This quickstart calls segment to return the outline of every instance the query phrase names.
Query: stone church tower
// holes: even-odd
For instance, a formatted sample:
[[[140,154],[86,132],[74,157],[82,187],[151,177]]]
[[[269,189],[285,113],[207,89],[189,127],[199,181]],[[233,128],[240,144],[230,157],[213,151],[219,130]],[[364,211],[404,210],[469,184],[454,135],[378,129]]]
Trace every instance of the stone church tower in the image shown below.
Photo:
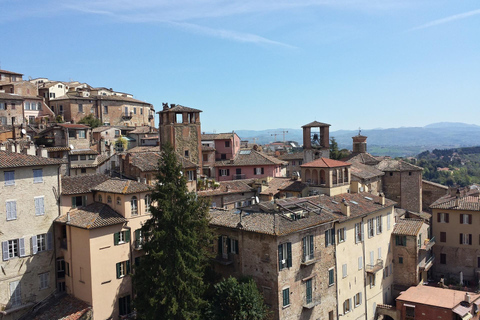
[[[163,110],[158,112],[159,118],[160,148],[167,143],[171,144],[178,155],[194,163],[201,169],[202,165],[201,137],[200,110],[173,104],[163,103]]]
[[[315,121],[303,126],[303,141],[304,155],[303,162],[306,163],[314,161],[315,159],[324,158],[329,158],[329,130],[330,124],[323,123]]]

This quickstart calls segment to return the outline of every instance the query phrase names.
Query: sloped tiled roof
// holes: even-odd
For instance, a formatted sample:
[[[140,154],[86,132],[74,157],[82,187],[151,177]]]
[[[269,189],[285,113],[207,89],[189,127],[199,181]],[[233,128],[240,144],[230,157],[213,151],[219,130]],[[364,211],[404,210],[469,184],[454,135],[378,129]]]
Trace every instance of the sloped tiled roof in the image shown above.
[[[129,194],[143,192],[151,190],[149,186],[146,184],[131,180],[126,180],[118,178],[112,178],[105,181],[92,188],[92,190],[97,191],[107,192],[119,194]]]
[[[303,154],[302,152],[298,152],[296,153],[285,154],[280,156],[279,155],[279,159],[284,160],[303,160]]]
[[[297,181],[292,181],[292,183],[288,184],[280,189],[279,190],[287,192],[302,192],[306,187],[307,189],[308,185],[299,180],[295,180]]]
[[[118,224],[122,224],[127,221],[126,219],[106,204],[96,202],[86,206],[72,209],[67,213],[60,216],[54,221],[85,229],[93,229]]]
[[[376,158],[368,153],[359,153],[357,154],[352,154],[349,156],[345,158],[339,159],[342,161],[347,161],[353,163],[355,162],[360,163],[367,165],[375,165],[379,163],[381,161]]]
[[[246,182],[245,180],[235,180],[231,181],[223,181],[219,182],[219,187],[215,189],[211,189],[202,191],[198,191],[197,193],[199,197],[207,197],[219,195],[224,194],[230,194],[250,192],[253,190]]]
[[[423,168],[410,164],[402,160],[388,159],[384,159],[377,164],[376,167],[378,169],[385,172],[396,171],[421,171],[424,169]]]
[[[315,168],[327,168],[342,167],[349,166],[352,164],[345,162],[327,158],[320,158],[315,160],[301,165],[302,168],[306,167]]]
[[[48,150],[47,151],[47,152],[64,151],[70,151],[70,147],[48,147],[44,149]]]
[[[173,107],[171,107],[165,110],[162,110],[156,113],[174,112],[203,112],[200,110],[196,109],[179,105],[178,104]]]
[[[420,285],[410,287],[409,289],[401,293],[396,300],[403,301],[407,303],[419,304],[441,308],[452,309],[461,303],[465,298],[465,291],[446,289],[442,288]],[[480,298],[480,295],[472,292],[469,292],[470,297],[473,304],[477,304],[477,299]]]
[[[1,70],[0,68],[0,73],[8,74],[17,75],[23,76],[23,74],[10,71],[5,70]]]
[[[100,154],[96,151],[91,149],[72,149],[74,150],[70,150],[69,154],[72,155],[96,155]]]
[[[90,129],[90,127],[82,124],[60,124],[62,123],[56,125],[64,128],[81,129]]]
[[[161,153],[159,152],[145,152],[143,153],[133,153],[129,154],[129,158],[131,162],[131,165],[139,169],[140,171],[145,172],[156,171],[158,168],[158,163],[161,158]]]
[[[139,146],[129,149],[123,153],[135,153],[152,152],[158,152],[160,151],[160,147],[158,146]]]
[[[17,153],[5,151],[0,151],[0,169],[7,169],[21,167],[39,166],[58,165],[66,163],[66,161],[62,159],[55,159]]]
[[[197,168],[198,167],[196,164],[180,155],[176,154],[177,158],[177,161],[181,164],[182,168],[187,169]]]
[[[67,195],[82,194],[91,192],[92,188],[93,188],[99,184],[104,182],[110,178],[109,176],[98,173],[93,174],[88,174],[77,176],[63,176],[61,182],[62,180],[62,195]]]
[[[241,149],[237,154],[233,160],[216,161],[215,167],[236,166],[241,166],[262,165],[278,165],[285,164],[285,162],[276,158],[267,155],[261,152],[251,149]]]
[[[276,177],[268,181],[268,187],[259,194],[264,195],[270,195],[270,194],[274,195],[278,194],[281,190],[283,190],[296,182],[290,178]]]
[[[317,127],[332,126],[329,124],[316,121],[314,121],[310,123],[303,126],[302,127],[302,128],[309,127]]]
[[[350,171],[352,176],[355,176],[362,179],[369,179],[382,176],[386,174],[383,171],[379,170],[372,166],[366,165],[362,163],[356,162],[352,162],[351,169]]]
[[[222,133],[206,134],[202,134],[201,136],[201,140],[205,141],[206,140],[219,140],[232,139],[236,133],[232,132],[228,133]]]
[[[480,199],[479,190],[472,189],[467,191],[464,195],[459,197],[459,204],[460,205],[456,206],[456,195],[452,195],[448,194],[440,198],[433,203],[430,207],[432,209],[442,209],[461,210],[480,211]]]
[[[25,98],[19,95],[7,93],[0,92],[0,99],[17,100],[22,100]]]
[[[399,235],[403,235],[414,236],[418,235],[419,231],[420,231],[424,221],[420,219],[399,219],[395,225],[392,234]]]
[[[137,127],[133,130],[128,133],[131,134],[143,134],[154,133],[158,133],[158,129],[154,128],[156,127],[144,126],[141,126]]]
[[[63,320],[77,320],[84,319],[85,315],[93,309],[85,302],[76,298],[71,295],[66,294],[62,296],[55,297],[49,301],[45,307],[41,307],[38,311],[35,311],[33,315],[30,314],[32,320],[50,320],[54,319]]]

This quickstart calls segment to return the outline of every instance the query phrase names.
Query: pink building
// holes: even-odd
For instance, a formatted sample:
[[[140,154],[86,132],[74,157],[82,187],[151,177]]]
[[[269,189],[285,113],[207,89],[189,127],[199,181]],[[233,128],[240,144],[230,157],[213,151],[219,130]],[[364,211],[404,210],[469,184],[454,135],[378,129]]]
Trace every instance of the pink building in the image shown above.
[[[245,179],[271,177],[284,177],[285,175],[286,162],[280,160],[252,149],[241,149],[233,159],[216,162],[215,167],[218,181]]]
[[[215,149],[215,159],[216,161],[233,159],[237,154],[240,149],[240,139],[238,135],[234,132],[230,133],[206,134],[202,134],[201,141],[202,139],[202,145],[212,147]]]

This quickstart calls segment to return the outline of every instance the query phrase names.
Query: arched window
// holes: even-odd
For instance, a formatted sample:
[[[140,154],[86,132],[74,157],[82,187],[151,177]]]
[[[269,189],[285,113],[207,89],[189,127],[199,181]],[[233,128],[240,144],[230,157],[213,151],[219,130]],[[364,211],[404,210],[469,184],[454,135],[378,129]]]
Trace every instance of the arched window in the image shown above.
[[[118,196],[116,201],[117,205],[120,205],[121,203],[121,198],[119,197]]]
[[[135,197],[134,195],[131,199],[131,215],[138,215],[138,203],[136,195]]]
[[[101,202],[102,202],[103,198],[102,200],[102,197],[100,193],[98,196],[98,201]]]
[[[150,195],[146,195],[145,198],[145,205],[146,209],[145,210],[146,212],[150,212],[150,208],[151,200]]]
[[[108,196],[107,197],[107,203],[110,204],[112,203],[112,199],[110,195]]]

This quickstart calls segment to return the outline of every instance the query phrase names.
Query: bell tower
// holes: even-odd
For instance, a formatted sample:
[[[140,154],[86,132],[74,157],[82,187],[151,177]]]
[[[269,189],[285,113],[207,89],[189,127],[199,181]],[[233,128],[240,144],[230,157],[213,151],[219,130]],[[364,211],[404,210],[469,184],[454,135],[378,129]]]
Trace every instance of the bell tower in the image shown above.
[[[329,130],[330,124],[323,123],[315,121],[303,126],[302,125],[303,133],[304,163],[307,163],[323,157],[324,158],[329,158],[329,152],[330,148],[329,143]]]

